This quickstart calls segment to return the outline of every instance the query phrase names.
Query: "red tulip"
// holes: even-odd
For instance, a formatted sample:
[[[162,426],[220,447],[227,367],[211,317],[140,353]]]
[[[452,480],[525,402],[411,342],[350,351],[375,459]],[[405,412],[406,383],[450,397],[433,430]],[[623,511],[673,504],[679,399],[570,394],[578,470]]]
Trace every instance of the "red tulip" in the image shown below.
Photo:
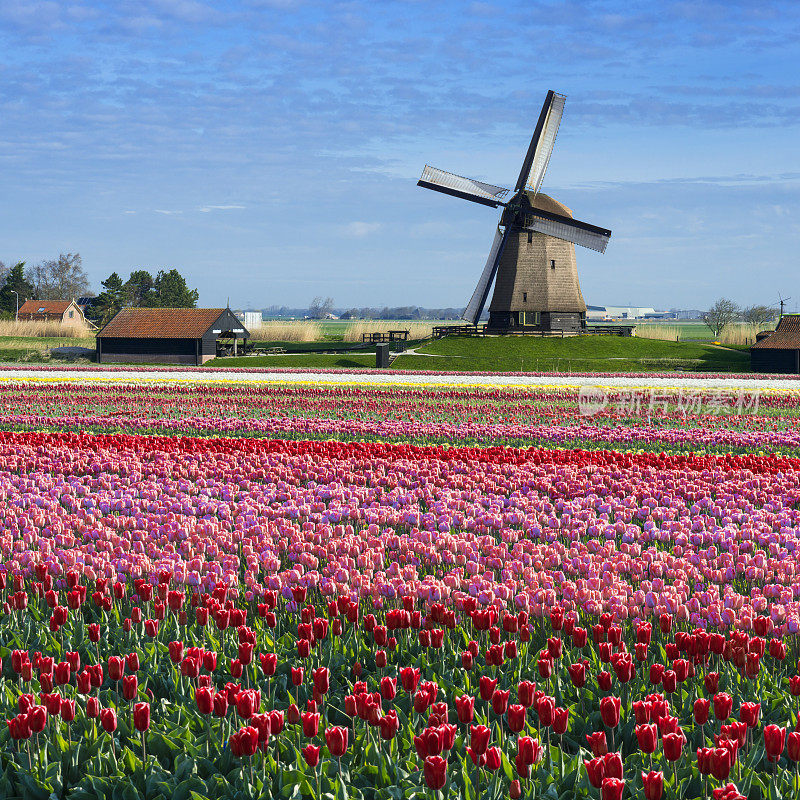
[[[693,711],[695,723],[699,725],[705,725],[708,720],[710,708],[710,701],[705,698],[699,698],[695,700],[693,707]]]
[[[258,747],[259,737],[259,732],[257,728],[250,726],[245,726],[238,731],[231,735],[229,741],[232,754],[236,757],[249,756],[254,755]]]
[[[608,753],[607,738],[605,731],[601,731],[586,735],[587,742],[594,756],[602,756]]]
[[[642,724],[635,726],[635,734],[641,751],[647,754],[655,752],[657,748],[658,738],[658,727],[654,724]]]
[[[472,722],[474,718],[474,698],[468,695],[462,695],[455,698],[455,704],[459,722],[464,723]]]
[[[420,678],[420,669],[412,667],[404,667],[400,669],[400,679],[403,689],[408,693],[413,695],[417,688]]]
[[[138,679],[136,675],[128,675],[123,677],[123,695],[126,700],[131,700],[135,698],[138,692]]]
[[[100,712],[100,721],[103,728],[107,733],[113,733],[117,727],[117,718],[116,711],[111,708],[103,708]]]
[[[724,721],[729,718],[732,708],[733,698],[727,693],[719,693],[714,695],[713,701],[715,717],[719,720]]]
[[[787,752],[788,756],[791,760],[796,762],[800,761],[800,732],[794,731],[788,733],[787,738]]]
[[[263,674],[268,677],[274,675],[277,667],[277,655],[273,653],[259,653],[259,659]]]
[[[523,730],[526,720],[526,707],[523,705],[514,704],[508,707],[507,716],[508,726],[512,732],[517,733]]]
[[[31,735],[31,731],[28,723],[27,714],[20,714],[15,717],[6,720],[10,735],[12,739],[17,740],[28,739]]]
[[[314,690],[318,695],[324,695],[329,691],[330,685],[330,673],[328,668],[324,667],[318,667],[312,671],[312,674]]]
[[[54,666],[54,680],[57,685],[63,685],[70,682],[72,668],[69,662],[64,661],[59,663]]]
[[[468,651],[463,651],[461,655],[462,665],[463,670],[471,670],[474,664],[474,657],[472,653]]]
[[[333,726],[325,729],[325,738],[328,749],[332,756],[336,757],[340,757],[346,752],[348,744],[348,728]]]
[[[605,764],[602,757],[596,757],[588,761],[584,761],[584,765],[586,769],[588,781],[595,788],[600,788],[605,777]]]
[[[131,672],[137,672],[140,668],[140,663],[138,653],[134,651],[126,655],[125,660],[127,669]],[[73,670],[77,672],[78,666],[73,664]],[[79,666],[79,654],[74,654],[78,657],[77,662]],[[68,658],[71,654],[67,653]]]
[[[661,681],[664,692],[670,694],[676,691],[678,680],[676,672],[671,669],[664,671],[661,678]]]
[[[536,709],[539,719],[540,724],[544,727],[550,727],[553,723],[555,707],[555,703],[554,698],[544,695],[537,700]]]
[[[669,732],[662,735],[662,741],[665,758],[671,762],[679,760],[682,754],[682,749],[685,741],[685,737],[682,732]]]
[[[239,716],[244,719],[248,719],[258,712],[261,704],[261,696],[260,691],[254,690],[242,690],[237,694],[236,701],[236,710]]]
[[[117,681],[121,679],[124,673],[124,659],[117,656],[112,656],[108,659],[109,677],[112,681]]]
[[[491,702],[494,713],[499,716],[505,713],[507,708],[510,695],[510,690],[504,690],[496,689],[492,696]]]
[[[553,732],[558,735],[563,735],[566,731],[568,726],[569,712],[567,708],[562,707],[558,707],[554,709],[553,722]]]
[[[199,713],[204,714],[212,714],[214,694],[211,688],[207,687],[195,689],[195,700]]]
[[[133,717],[134,727],[141,732],[148,730],[150,726],[150,707],[149,703],[141,702],[135,704],[133,710]]]
[[[305,639],[302,639],[297,641],[296,645],[299,658],[305,658],[309,657],[311,648],[310,641]]]
[[[753,728],[758,725],[761,704],[753,702],[743,702],[740,707],[739,717],[741,722],[745,723],[748,727]]]
[[[487,749],[486,756],[486,768],[492,771],[495,771],[501,767],[501,757],[499,748],[495,747],[491,747]]]
[[[491,700],[496,688],[499,679],[492,679],[487,676],[481,676],[479,682],[480,695],[482,700],[487,701]]]
[[[424,760],[423,771],[424,779],[427,786],[431,789],[438,790],[444,787],[446,780],[446,771],[447,763],[445,759],[440,756],[429,756]]]
[[[319,762],[320,751],[321,747],[309,744],[301,750],[302,754],[307,764],[312,767],[316,767]]]
[[[213,712],[216,717],[225,717],[227,713],[229,703],[228,694],[224,691],[214,693],[213,700]]]
[[[387,741],[394,738],[399,729],[399,719],[395,710],[391,710],[379,719],[379,727],[381,738]]]
[[[612,687],[612,677],[610,672],[606,671],[600,671],[597,676],[597,680],[599,688],[603,691],[611,691]]]
[[[397,689],[397,679],[389,676],[384,676],[380,682],[380,692],[383,699],[389,701],[393,700],[396,695]]]
[[[517,743],[518,751],[518,756],[525,764],[530,765],[537,763],[542,758],[544,750],[539,741],[527,736],[518,737]]]
[[[779,759],[785,747],[786,729],[773,724],[770,724],[765,727],[763,732],[766,752],[769,761],[777,762]]]
[[[625,782],[621,779],[617,778],[607,778],[609,777],[603,779],[601,786],[601,800],[621,800],[625,786]]]
[[[37,733],[44,730],[47,720],[48,714],[47,709],[41,705],[34,705],[29,710],[27,714],[27,723],[32,733]],[[59,712],[60,710],[60,697],[59,699]]]
[[[473,750],[480,755],[485,754],[488,747],[491,732],[490,729],[484,726],[480,726],[470,725],[470,744]]]
[[[731,751],[724,747],[717,747],[712,751],[710,761],[711,773],[717,780],[725,780],[729,775],[732,764]]]
[[[320,713],[302,712],[301,717],[303,735],[309,738],[312,738],[318,734],[319,729]]]
[[[620,697],[602,697],[599,704],[601,717],[605,725],[610,728],[614,728],[620,723],[620,712],[621,704]]]
[[[644,792],[644,796],[645,800],[661,800],[663,795],[664,781],[664,776],[662,771],[651,771],[647,773],[643,772],[641,774]]]
[[[521,797],[522,791],[520,782],[517,778],[510,783],[509,789],[509,797],[513,800],[517,800]]]

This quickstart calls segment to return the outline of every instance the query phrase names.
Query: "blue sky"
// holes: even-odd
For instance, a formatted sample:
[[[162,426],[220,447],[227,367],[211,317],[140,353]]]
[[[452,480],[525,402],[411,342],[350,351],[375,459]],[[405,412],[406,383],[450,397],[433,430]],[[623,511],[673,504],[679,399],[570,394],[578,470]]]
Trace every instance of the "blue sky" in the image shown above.
[[[232,306],[306,305],[314,295],[332,295],[338,305],[465,305],[485,260],[498,214],[490,209],[415,187],[424,163],[504,185],[513,184],[547,88],[567,94],[565,114],[543,189],[571,207],[578,218],[614,230],[605,256],[578,247],[579,269],[586,302],[703,308],[724,294],[743,304],[774,302],[779,291],[800,301],[797,280],[800,237],[800,4],[793,2],[425,2],[246,0],[217,4],[200,0],[4,0],[0,5],[0,156],[4,190],[0,202],[0,259],[35,261],[78,250],[95,285],[112,271],[176,266],[198,290],[204,306],[231,300]]]

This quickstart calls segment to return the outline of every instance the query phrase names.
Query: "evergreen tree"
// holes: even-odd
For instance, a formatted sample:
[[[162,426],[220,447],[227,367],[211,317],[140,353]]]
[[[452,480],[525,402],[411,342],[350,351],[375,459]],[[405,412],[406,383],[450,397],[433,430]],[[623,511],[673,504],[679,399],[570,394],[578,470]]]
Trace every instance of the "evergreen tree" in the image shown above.
[[[174,308],[195,308],[199,295],[196,289],[189,290],[183,277],[175,268],[168,271],[160,270],[155,278],[153,292],[151,296],[147,298],[147,305],[151,307]]]
[[[15,313],[17,309],[17,299],[20,307],[28,299],[32,299],[34,295],[34,288],[30,282],[26,279],[24,271],[25,266],[25,262],[19,262],[12,267],[8,273],[4,284],[0,291],[0,310]],[[15,290],[18,294],[18,299],[14,292]]]
[[[120,277],[115,271],[110,276],[101,283],[103,290],[97,297],[92,304],[92,312],[93,316],[101,325],[105,325],[123,306],[125,291],[125,285]]]
[[[148,307],[152,298],[154,286],[154,281],[150,272],[145,270],[134,270],[125,284],[125,304],[134,307]]]

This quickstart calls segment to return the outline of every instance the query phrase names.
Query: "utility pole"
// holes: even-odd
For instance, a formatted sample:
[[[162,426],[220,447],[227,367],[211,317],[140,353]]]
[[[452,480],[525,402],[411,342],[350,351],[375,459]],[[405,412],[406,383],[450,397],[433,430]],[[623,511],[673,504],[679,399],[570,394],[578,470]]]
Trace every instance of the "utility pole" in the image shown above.
[[[13,290],[10,291],[15,294],[16,300],[16,305],[15,322],[18,322],[19,304],[19,295],[17,291]]]

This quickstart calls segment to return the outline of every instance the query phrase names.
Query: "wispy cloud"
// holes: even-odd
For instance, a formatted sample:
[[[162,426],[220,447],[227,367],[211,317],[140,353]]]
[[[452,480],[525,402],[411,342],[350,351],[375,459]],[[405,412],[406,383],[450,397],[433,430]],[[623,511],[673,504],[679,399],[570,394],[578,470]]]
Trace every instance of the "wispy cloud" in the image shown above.
[[[343,232],[348,236],[356,238],[363,238],[377,232],[383,228],[383,223],[375,222],[353,221],[343,227]]]
[[[238,204],[223,204],[219,205],[209,205],[201,207],[199,210],[204,213],[208,213],[212,211],[219,210],[226,210],[245,209],[246,206]]]

